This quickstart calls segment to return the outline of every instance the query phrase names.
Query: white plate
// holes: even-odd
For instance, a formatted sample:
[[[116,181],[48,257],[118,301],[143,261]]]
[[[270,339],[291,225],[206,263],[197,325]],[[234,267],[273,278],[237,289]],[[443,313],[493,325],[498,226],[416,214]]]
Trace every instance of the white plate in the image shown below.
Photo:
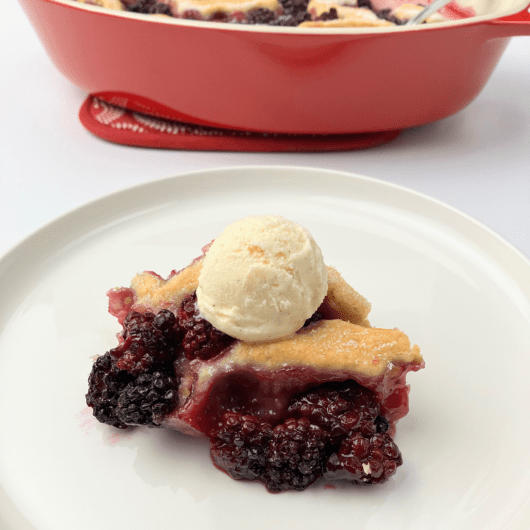
[[[250,167],[197,172],[139,186],[93,202],[49,224],[4,256],[0,263],[0,475],[0,526],[1,530],[191,529],[418,529],[526,529],[530,527],[530,433],[527,410],[530,399],[530,261],[484,226],[443,204],[403,188],[356,175],[312,169]],[[107,312],[106,290],[126,284],[135,273],[148,268],[164,275],[185,265],[230,222],[245,215],[277,212],[306,226],[321,245],[327,263],[336,266],[349,282],[373,303],[372,324],[383,327],[399,326],[421,347],[428,367],[408,378],[412,385],[410,414],[398,425],[397,441],[406,461],[392,480],[383,486],[326,488],[319,484],[301,493],[268,494],[260,484],[233,481],[212,466],[206,442],[160,429],[120,431],[95,423],[83,400],[92,357],[114,346],[117,323]]]

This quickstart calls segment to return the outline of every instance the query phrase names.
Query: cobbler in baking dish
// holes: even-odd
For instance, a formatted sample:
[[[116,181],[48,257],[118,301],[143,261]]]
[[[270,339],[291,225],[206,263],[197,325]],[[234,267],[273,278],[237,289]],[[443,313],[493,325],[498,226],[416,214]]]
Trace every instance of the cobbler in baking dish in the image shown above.
[[[375,484],[387,481],[404,461],[393,438],[398,420],[407,414],[409,389],[405,375],[425,367],[418,346],[412,346],[407,336],[397,329],[376,329],[367,321],[371,305],[345,281],[335,269],[325,265],[320,250],[309,233],[299,225],[276,215],[245,218],[231,225],[188,266],[164,279],[153,272],[138,273],[129,287],[109,290],[109,310],[122,325],[117,346],[95,360],[90,377],[86,402],[100,422],[119,428],[141,425],[174,429],[209,439],[213,464],[234,478],[262,482],[269,491],[303,490],[320,478],[328,481],[343,480],[361,484]]]
[[[76,0],[82,3],[97,5],[107,8],[139,13],[168,16],[183,19],[245,24],[262,24],[276,26],[326,27],[370,27],[402,25],[425,7],[421,4],[404,4],[398,7],[378,9],[368,0]],[[427,19],[427,23],[443,21],[448,19],[436,13]]]

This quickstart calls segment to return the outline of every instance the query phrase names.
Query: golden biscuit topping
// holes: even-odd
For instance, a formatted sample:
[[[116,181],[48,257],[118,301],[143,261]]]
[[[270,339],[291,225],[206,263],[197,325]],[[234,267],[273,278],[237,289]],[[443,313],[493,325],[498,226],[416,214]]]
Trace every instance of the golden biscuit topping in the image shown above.
[[[308,366],[321,370],[340,370],[356,373],[363,376],[375,377],[381,375],[392,362],[421,363],[423,359],[417,346],[411,346],[409,339],[404,333],[396,329],[368,328],[340,320],[323,320],[301,330],[289,339],[273,342],[255,344],[239,342],[223,360],[227,363],[246,364],[257,364],[266,369],[279,369],[286,366]]]
[[[371,304],[345,281],[338,271],[332,267],[327,266],[328,276],[328,288],[326,300],[332,309],[336,311],[341,319],[356,324],[366,327],[371,327],[367,319],[368,315],[371,310]]]
[[[163,279],[148,272],[146,272],[136,275],[131,282],[131,286],[136,295],[136,299],[135,304],[148,307],[156,311],[170,305],[178,306],[186,295],[192,294],[196,290],[200,273],[202,266],[202,258],[195,261],[189,266],[178,273],[168,280]]]

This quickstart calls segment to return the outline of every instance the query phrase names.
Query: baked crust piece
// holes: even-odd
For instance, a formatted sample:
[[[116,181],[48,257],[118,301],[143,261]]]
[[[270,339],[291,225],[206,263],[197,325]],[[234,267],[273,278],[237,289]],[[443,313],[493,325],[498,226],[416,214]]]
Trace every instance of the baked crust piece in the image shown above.
[[[226,360],[241,365],[257,365],[270,370],[280,369],[286,366],[299,367],[310,366],[316,370],[339,371],[355,373],[362,377],[380,377],[391,363],[414,363],[419,364],[424,361],[417,346],[412,346],[407,336],[398,329],[368,328],[340,320],[322,320],[297,332],[293,337],[273,342],[257,343],[258,344],[239,342],[228,355]]]
[[[172,306],[178,306],[186,295],[192,294],[197,288],[202,265],[203,255],[186,268],[178,272],[166,280],[150,271],[146,271],[135,276],[132,280],[131,287],[135,295],[135,306],[148,308],[152,311],[156,312],[161,309]]]

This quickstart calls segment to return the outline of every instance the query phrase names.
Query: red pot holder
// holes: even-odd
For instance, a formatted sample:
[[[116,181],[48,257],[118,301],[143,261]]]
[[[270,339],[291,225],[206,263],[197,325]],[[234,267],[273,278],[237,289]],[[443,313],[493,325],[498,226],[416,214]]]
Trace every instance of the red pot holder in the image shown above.
[[[307,152],[340,151],[371,148],[388,142],[399,136],[400,130],[369,133],[316,135],[308,134],[280,134],[224,129],[190,124],[151,116],[110,104],[94,96],[89,96],[80,108],[79,117],[84,127],[99,138],[118,144],[140,147],[187,150],[257,152]]]

